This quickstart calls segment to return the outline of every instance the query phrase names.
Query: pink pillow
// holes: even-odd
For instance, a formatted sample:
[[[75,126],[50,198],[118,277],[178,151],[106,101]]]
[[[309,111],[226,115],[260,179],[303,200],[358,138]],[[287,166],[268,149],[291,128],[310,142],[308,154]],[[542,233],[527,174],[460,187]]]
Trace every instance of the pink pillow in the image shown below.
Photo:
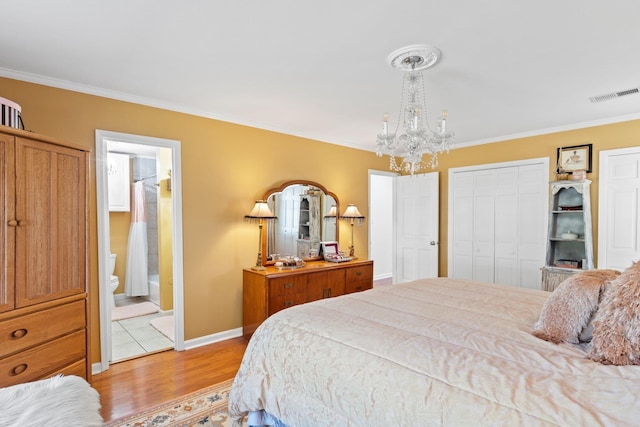
[[[586,270],[573,275],[562,282],[554,291],[545,302],[538,320],[534,326],[532,334],[537,337],[555,343],[567,342],[576,344],[580,341],[579,336],[588,323],[591,316],[598,308],[600,293],[604,285],[618,276],[620,272],[613,270]]]
[[[593,322],[594,329],[589,358],[593,360],[604,364],[623,365],[640,365],[640,263],[636,262],[627,269],[616,279],[607,285],[603,293],[600,305]]]

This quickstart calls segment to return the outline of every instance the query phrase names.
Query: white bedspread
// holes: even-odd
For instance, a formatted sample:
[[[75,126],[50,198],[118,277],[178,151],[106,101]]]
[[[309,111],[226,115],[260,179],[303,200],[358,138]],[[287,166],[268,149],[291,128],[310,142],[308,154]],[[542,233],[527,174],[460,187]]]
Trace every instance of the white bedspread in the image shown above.
[[[536,338],[530,333],[548,293],[540,291],[442,278],[421,280],[403,285],[395,285],[289,308],[267,319],[253,335],[231,391],[229,408],[232,416],[239,417],[252,410],[265,410],[291,427],[314,426],[547,426],[623,426],[640,425],[640,366],[606,366],[587,360],[585,348],[568,344],[556,345]]]

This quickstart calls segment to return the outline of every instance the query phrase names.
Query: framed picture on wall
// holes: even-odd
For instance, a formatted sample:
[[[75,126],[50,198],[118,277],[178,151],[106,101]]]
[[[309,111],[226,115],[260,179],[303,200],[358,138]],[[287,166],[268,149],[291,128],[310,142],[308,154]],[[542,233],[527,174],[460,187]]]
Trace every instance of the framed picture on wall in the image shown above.
[[[558,161],[557,170],[559,174],[561,171],[567,172],[581,171],[592,172],[592,144],[586,144],[577,146],[561,147],[558,148]]]

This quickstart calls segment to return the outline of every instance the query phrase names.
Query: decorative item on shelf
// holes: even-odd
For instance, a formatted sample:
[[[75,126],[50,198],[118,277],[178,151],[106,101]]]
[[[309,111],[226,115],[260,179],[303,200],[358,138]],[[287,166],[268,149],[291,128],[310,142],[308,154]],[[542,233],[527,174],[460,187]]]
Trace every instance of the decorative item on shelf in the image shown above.
[[[389,134],[388,123],[389,115],[385,112],[382,123],[382,132],[377,137],[377,154],[379,158],[386,153],[390,158],[390,169],[394,171],[404,171],[413,174],[424,167],[435,168],[438,164],[438,155],[444,152],[448,153],[452,145],[454,133],[446,129],[447,110],[443,110],[436,131],[432,130],[428,121],[423,77],[421,72],[435,65],[441,55],[439,49],[426,45],[411,45],[392,52],[387,59],[392,68],[404,71],[400,110],[395,132]],[[397,135],[403,114],[404,133]],[[432,156],[427,162],[423,162],[423,155]],[[402,163],[398,166],[395,157],[402,157]],[[405,104],[404,96],[405,87],[407,91]]]
[[[573,180],[582,180],[586,179],[586,170],[576,170],[570,175],[570,179]]]
[[[21,106],[18,104],[8,99],[0,97],[0,124],[11,127],[24,130],[24,124],[22,120],[21,113]]]
[[[262,229],[264,221],[277,219],[277,217],[273,214],[266,201],[262,200],[258,200],[249,214],[244,217],[247,222],[257,222],[259,226],[259,241],[256,265],[251,269],[254,270],[261,271],[266,269],[262,265]]]
[[[579,236],[578,234],[570,230],[567,232],[562,233],[560,237],[563,239],[568,240],[574,240],[578,238]]]
[[[358,210],[358,208],[353,204],[349,204],[343,215],[339,216],[341,220],[349,220],[351,228],[351,243],[349,247],[349,256],[353,257],[355,252],[354,245],[354,224],[357,220],[359,227],[364,222],[365,218]]]

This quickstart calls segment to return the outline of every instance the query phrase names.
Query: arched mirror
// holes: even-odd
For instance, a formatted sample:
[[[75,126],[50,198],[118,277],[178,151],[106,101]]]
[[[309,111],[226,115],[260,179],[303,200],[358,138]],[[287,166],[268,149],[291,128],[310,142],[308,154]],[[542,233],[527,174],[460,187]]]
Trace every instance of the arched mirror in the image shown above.
[[[263,228],[262,245],[262,265],[271,265],[274,261],[274,255],[279,256],[291,255],[307,260],[321,259],[319,255],[320,241],[338,241],[338,222],[339,202],[337,196],[318,183],[304,180],[288,181],[280,186],[269,190],[265,193],[264,197],[277,219],[267,222]]]

